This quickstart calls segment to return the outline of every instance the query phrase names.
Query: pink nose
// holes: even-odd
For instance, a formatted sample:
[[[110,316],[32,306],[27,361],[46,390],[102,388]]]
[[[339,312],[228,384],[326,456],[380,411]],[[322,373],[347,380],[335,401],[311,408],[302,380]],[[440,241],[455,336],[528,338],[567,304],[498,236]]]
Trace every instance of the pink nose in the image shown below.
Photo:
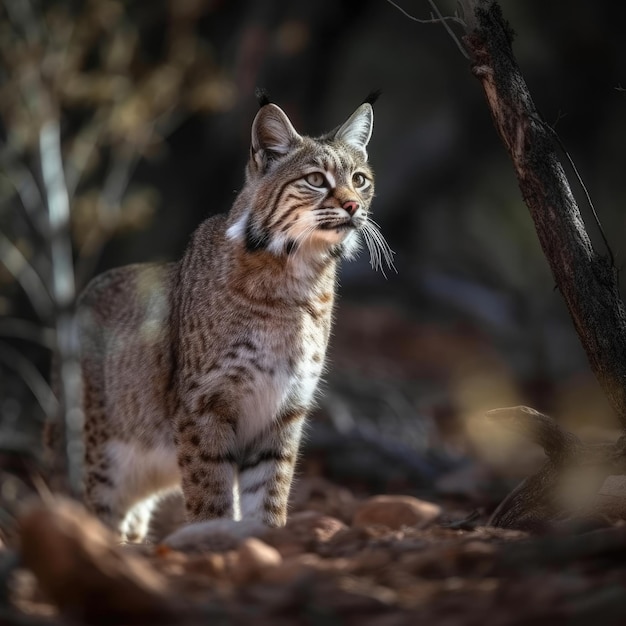
[[[342,206],[342,208],[348,212],[350,216],[353,216],[359,208],[359,204],[355,201],[346,201]]]

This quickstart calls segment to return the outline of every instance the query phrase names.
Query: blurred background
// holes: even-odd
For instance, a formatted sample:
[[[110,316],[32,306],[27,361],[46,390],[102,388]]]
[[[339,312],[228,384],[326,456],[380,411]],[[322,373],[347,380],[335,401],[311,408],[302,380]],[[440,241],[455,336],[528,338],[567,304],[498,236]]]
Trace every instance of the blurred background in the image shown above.
[[[589,368],[539,245],[508,159],[493,128],[479,82],[441,25],[414,23],[385,0],[152,0],[5,0],[0,16],[0,450],[38,458],[42,420],[56,408],[48,375],[60,308],[70,309],[74,289],[53,283],[63,269],[63,252],[73,255],[76,293],[97,272],[132,262],[177,259],[197,224],[209,215],[227,210],[242,182],[257,87],[265,87],[302,133],[316,135],[341,123],[372,89],[382,88],[369,153],[377,177],[374,216],[395,253],[398,272],[374,273],[366,255],[343,267],[329,369],[307,443],[305,470],[378,490],[428,490],[476,494],[487,474],[516,478],[537,462],[537,453],[482,427],[486,409],[524,403],[553,415],[570,429],[610,437],[617,424]],[[607,0],[562,2],[527,0],[502,6],[517,35],[514,49],[539,111],[554,126],[579,168],[621,268],[626,261],[622,234],[626,225],[623,142],[626,127],[626,46],[623,33],[626,7]],[[69,201],[67,219],[50,228],[47,210],[46,160],[55,163],[54,142],[41,143],[44,126],[55,137]],[[580,190],[570,177],[593,242],[600,251],[603,245]],[[428,2],[404,0],[402,7],[416,17],[429,18]],[[456,4],[440,0],[441,12],[451,16]]]

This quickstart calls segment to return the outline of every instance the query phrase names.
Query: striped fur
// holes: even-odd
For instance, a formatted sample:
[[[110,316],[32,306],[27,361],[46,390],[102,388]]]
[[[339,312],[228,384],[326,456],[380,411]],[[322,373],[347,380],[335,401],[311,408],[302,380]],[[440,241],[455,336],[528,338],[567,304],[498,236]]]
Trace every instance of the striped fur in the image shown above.
[[[112,270],[94,279],[81,298],[79,312],[86,423],[86,500],[94,512],[128,539],[143,539],[149,507],[140,503],[181,483],[189,521],[252,518],[274,527],[286,523],[288,497],[306,414],[311,406],[322,370],[330,331],[338,259],[353,256],[363,234],[374,262],[389,250],[367,215],[375,187],[365,151],[372,131],[372,107],[366,102],[341,127],[317,140],[299,135],[281,108],[266,103],[255,117],[245,185],[228,214],[212,217],[198,227],[181,262],[165,265],[133,265]]]

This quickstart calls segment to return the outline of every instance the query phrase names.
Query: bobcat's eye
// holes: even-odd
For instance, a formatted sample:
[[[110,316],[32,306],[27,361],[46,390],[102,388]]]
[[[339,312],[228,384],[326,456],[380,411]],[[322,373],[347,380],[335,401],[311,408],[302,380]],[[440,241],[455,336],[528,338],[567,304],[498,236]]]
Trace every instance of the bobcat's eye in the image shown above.
[[[313,172],[305,176],[306,182],[313,187],[321,188],[326,186],[326,178],[322,173],[318,172]]]
[[[355,173],[352,178],[353,185],[357,188],[362,188],[366,186],[368,182],[368,179],[361,173]]]

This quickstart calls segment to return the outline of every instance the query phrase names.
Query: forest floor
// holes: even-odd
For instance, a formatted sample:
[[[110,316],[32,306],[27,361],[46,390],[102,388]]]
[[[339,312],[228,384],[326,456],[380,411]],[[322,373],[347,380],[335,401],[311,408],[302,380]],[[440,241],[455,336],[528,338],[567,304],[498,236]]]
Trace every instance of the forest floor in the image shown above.
[[[225,531],[176,549],[163,542],[148,546],[117,545],[106,529],[80,507],[70,501],[33,505],[22,514],[16,539],[0,552],[0,567],[5,583],[0,623],[30,626],[49,624],[249,624],[278,626],[296,624],[385,626],[423,624],[449,625],[570,624],[623,624],[626,613],[626,526],[614,525],[583,533],[553,532],[540,536],[486,526],[484,515],[472,511],[472,503],[430,502],[402,494],[356,498],[353,492],[317,476],[303,476],[297,486],[297,495],[286,528],[257,531],[252,538]]]
[[[360,333],[355,315],[339,316],[334,373],[330,371],[326,394],[304,447],[286,528],[243,531],[235,526],[190,542],[167,542],[157,537],[151,545],[118,545],[108,532],[80,506],[65,500],[32,503],[17,514],[18,524],[0,549],[0,624],[27,626],[125,624],[220,625],[395,626],[411,625],[464,626],[624,624],[626,620],[626,528],[625,524],[562,525],[539,535],[487,526],[489,515],[517,480],[529,473],[541,452],[518,445],[497,471],[467,447],[460,451],[458,430],[450,426],[455,413],[444,405],[431,409],[420,403],[426,394],[417,388],[415,405],[410,391],[443,359],[476,373],[476,354],[486,354],[476,337],[447,336],[403,327],[404,321],[365,319]],[[489,371],[487,393],[490,409],[503,404],[494,383],[500,364]],[[412,427],[402,431],[393,412],[407,412]],[[432,438],[420,452],[408,440]],[[10,488],[0,479],[0,510]],[[371,364],[363,355],[364,344],[377,357]],[[393,424],[397,437],[389,437],[384,425]],[[440,371],[451,371],[448,363],[440,363]],[[480,387],[486,377],[474,377]],[[382,331],[376,344],[376,327]]]

